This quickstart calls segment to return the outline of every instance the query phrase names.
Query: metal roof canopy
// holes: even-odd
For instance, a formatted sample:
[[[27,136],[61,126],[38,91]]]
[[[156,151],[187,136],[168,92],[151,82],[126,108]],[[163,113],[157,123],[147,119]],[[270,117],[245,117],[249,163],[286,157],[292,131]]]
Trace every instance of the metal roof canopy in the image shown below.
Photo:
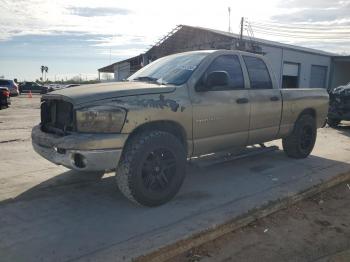
[[[141,54],[127,59],[125,60],[119,61],[114,63],[98,69],[99,72],[104,73],[114,73],[114,67],[116,64],[120,64],[126,62],[137,62],[141,60],[142,62],[142,56]]]

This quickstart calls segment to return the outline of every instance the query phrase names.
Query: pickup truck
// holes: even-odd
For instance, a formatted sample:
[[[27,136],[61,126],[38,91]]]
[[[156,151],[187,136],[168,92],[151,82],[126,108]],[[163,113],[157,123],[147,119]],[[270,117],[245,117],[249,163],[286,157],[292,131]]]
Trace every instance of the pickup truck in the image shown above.
[[[120,190],[127,198],[136,203],[147,206],[155,206],[163,204],[173,198],[179,190],[185,178],[187,160],[195,156],[258,144],[277,139],[282,139],[284,152],[291,158],[305,158],[312,152],[315,143],[317,130],[325,121],[328,110],[328,92],[322,89],[279,89],[278,84],[269,64],[264,56],[233,50],[208,50],[181,53],[163,57],[144,67],[124,81],[80,86],[74,88],[59,90],[42,96],[41,111],[41,123],[32,129],[32,143],[36,152],[50,161],[68,168],[83,171],[115,170],[117,184]]]

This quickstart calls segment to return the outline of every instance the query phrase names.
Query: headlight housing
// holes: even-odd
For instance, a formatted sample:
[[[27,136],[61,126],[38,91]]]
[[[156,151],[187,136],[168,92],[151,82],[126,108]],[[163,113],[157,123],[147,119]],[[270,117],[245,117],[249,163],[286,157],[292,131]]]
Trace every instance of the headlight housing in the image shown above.
[[[123,127],[126,116],[126,110],[122,108],[118,107],[110,106],[91,106],[93,107],[88,107],[76,110],[76,126],[78,132],[93,133],[119,133]]]

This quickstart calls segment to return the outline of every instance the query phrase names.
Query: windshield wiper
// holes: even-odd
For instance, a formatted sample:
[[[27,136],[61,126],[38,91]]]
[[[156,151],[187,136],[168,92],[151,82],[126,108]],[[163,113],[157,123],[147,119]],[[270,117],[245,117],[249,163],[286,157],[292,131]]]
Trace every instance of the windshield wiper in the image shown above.
[[[153,77],[145,76],[139,76],[141,77],[137,77],[132,80],[141,81],[156,82],[157,82],[158,79]]]
[[[146,76],[139,76],[141,77],[137,77],[132,80],[135,81],[142,81],[154,83],[161,85],[165,85],[166,83],[167,82],[163,82],[162,78],[157,79],[157,78]]]

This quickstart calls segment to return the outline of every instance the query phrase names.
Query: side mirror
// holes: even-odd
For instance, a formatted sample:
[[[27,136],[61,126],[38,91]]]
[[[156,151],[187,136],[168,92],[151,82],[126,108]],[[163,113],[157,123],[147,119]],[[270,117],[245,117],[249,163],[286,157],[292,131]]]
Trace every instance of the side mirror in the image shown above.
[[[219,86],[227,86],[229,83],[229,77],[227,72],[225,71],[214,71],[207,75],[207,76],[204,82],[205,88],[206,90],[210,90],[212,87]]]
[[[200,81],[198,83],[195,87],[196,91],[198,92],[202,92],[207,91],[212,89],[212,87],[219,86],[227,86],[229,83],[229,76],[227,72],[225,71],[214,71],[209,74]]]

